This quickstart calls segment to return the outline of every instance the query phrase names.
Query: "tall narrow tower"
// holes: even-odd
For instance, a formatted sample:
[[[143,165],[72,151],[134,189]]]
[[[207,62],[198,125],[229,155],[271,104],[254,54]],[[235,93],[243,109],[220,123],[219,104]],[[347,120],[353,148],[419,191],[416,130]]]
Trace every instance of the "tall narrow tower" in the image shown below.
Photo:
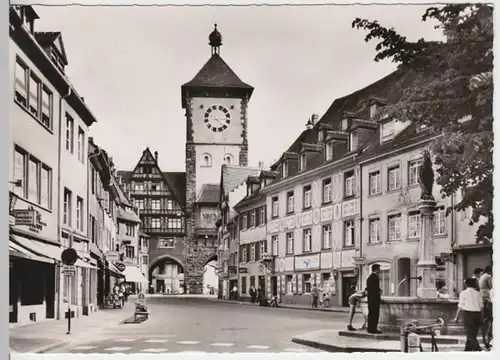
[[[209,259],[216,255],[216,243],[201,241],[209,236],[215,237],[215,220],[213,224],[207,224],[200,215],[201,208],[197,203],[197,199],[202,189],[220,185],[221,169],[222,164],[248,166],[247,115],[248,103],[254,88],[243,82],[224,61],[220,55],[220,49],[222,45],[222,36],[215,23],[213,32],[209,36],[209,43],[211,50],[211,57],[192,80],[182,86],[182,106],[185,110],[187,123],[186,144],[186,247],[186,278],[187,290],[191,293],[201,293],[203,281],[203,269]],[[214,233],[197,231],[197,229],[206,229],[212,226]]]

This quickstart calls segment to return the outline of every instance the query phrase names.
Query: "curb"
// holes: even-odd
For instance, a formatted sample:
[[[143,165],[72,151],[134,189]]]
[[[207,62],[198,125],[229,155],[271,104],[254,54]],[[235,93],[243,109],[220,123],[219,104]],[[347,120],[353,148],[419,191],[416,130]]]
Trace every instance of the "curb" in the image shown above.
[[[325,351],[330,352],[356,353],[359,352],[400,352],[399,350],[389,349],[368,349],[360,347],[361,348],[354,348],[342,346],[338,346],[321,343],[317,341],[305,339],[298,337],[293,337],[291,342],[298,344],[303,345]]]
[[[339,313],[343,313],[347,314],[349,311],[349,309],[335,308],[308,308],[295,306],[283,305],[279,305],[278,308],[285,309],[301,310],[312,311],[322,312]],[[209,300],[222,303],[235,304],[249,306],[254,306],[258,307],[259,306],[248,302],[237,301],[225,300],[215,299],[211,299]]]
[[[73,340],[61,340],[51,344],[46,345],[26,351],[21,351],[21,352],[11,349],[9,352],[19,354],[41,354],[49,352],[49,351],[69,346],[73,344],[77,344],[84,341],[85,343],[86,339],[75,339]],[[122,325],[130,316],[117,322],[116,325]]]

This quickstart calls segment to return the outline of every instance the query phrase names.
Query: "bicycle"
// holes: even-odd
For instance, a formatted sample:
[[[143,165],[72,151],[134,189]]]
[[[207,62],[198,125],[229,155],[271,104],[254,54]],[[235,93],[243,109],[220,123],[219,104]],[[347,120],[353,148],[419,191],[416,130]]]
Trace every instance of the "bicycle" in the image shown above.
[[[439,350],[437,344],[436,336],[437,328],[441,328],[444,324],[444,320],[442,318],[438,318],[436,324],[425,326],[419,326],[417,322],[414,321],[404,326],[402,330],[404,338],[404,352],[408,352],[409,347],[408,340],[408,335],[411,333],[418,335],[427,334],[431,334],[431,352],[438,352]],[[421,341],[419,344],[419,351],[424,353]]]

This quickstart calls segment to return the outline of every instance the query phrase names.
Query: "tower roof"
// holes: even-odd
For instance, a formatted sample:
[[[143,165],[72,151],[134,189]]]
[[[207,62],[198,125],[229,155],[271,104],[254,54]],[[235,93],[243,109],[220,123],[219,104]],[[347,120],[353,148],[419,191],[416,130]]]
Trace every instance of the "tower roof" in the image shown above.
[[[184,84],[183,87],[207,87],[230,88],[236,88],[253,90],[253,87],[243,82],[218,54],[213,54],[191,81]]]
[[[222,91],[226,92],[231,92],[235,95],[250,98],[253,91],[253,87],[243,82],[229,66],[220,56],[219,49],[222,44],[222,36],[217,29],[217,25],[215,24],[214,30],[209,36],[209,44],[212,49],[212,55],[195,76],[192,80],[181,86],[182,96],[182,105],[185,107],[188,94],[193,96],[198,93],[205,94],[208,92],[214,92],[216,96],[224,95]]]

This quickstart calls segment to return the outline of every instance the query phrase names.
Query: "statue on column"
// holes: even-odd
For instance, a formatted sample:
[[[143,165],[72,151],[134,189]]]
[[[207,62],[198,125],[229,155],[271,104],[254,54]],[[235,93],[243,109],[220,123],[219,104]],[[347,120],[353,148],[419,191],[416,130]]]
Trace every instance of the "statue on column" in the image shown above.
[[[420,200],[434,200],[433,194],[434,174],[430,153],[428,150],[424,150],[423,162],[419,170],[419,182],[421,189],[421,195]]]

